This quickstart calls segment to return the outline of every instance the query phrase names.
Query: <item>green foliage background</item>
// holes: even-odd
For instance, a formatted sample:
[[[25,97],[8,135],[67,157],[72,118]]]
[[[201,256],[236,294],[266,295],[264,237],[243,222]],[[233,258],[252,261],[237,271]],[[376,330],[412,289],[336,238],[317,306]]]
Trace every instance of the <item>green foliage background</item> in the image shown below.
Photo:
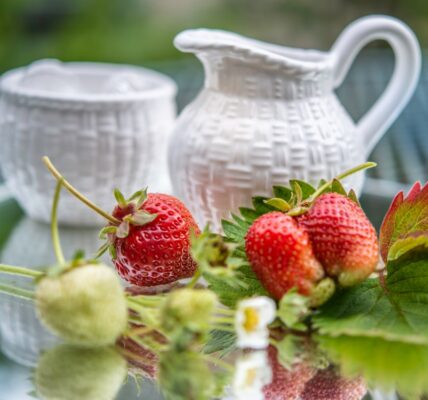
[[[417,33],[423,46],[428,42],[428,2],[424,0],[336,0],[186,0],[0,0],[0,72],[42,58],[51,57],[63,60],[85,60],[141,64],[151,61],[168,60],[183,57],[172,45],[173,38],[177,32],[186,28],[203,26],[228,29],[270,41],[297,46],[328,48],[341,29],[349,22],[357,17],[371,13],[383,13],[397,16],[410,24]]]

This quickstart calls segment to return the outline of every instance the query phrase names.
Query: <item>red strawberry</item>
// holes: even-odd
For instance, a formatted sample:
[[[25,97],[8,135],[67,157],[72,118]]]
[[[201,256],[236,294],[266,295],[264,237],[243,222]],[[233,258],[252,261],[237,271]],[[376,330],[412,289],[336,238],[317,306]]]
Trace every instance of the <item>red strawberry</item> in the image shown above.
[[[129,199],[125,199],[122,193],[116,189],[114,193],[118,204],[111,215],[94,204],[69,183],[60,173],[51,162],[48,157],[44,157],[43,162],[56,179],[73,195],[107,220],[109,224],[99,233],[101,238],[107,239],[106,243],[99,249],[97,257],[109,249],[119,275],[129,282],[138,286],[154,286],[167,284],[193,275],[197,267],[190,254],[190,237],[191,233],[198,235],[200,231],[194,219],[183,203],[173,196],[162,194],[147,194],[146,190],[137,191]]]
[[[300,400],[361,400],[367,392],[367,388],[362,378],[346,379],[340,376],[332,366],[328,368],[320,371],[306,384],[305,388],[301,394]]]
[[[337,278],[341,286],[351,286],[364,280],[373,272],[378,262],[379,254],[378,242],[375,230],[361,208],[353,201],[347,197],[336,193],[328,193],[318,197],[307,213],[298,218],[299,225],[307,230],[310,238],[315,256],[321,262],[327,275]]]
[[[290,370],[285,369],[279,362],[277,356],[277,349],[271,345],[268,349],[268,356],[271,368],[272,368],[272,382],[263,388],[265,400],[295,400],[300,399],[300,394],[303,390],[307,382],[312,379],[316,372],[314,368],[303,362],[297,364]],[[311,399],[315,400],[316,398]]]
[[[263,285],[276,299],[280,299],[289,289],[296,287],[301,294],[310,295],[317,282],[323,278],[324,273],[321,265],[314,256],[307,232],[299,226],[293,218],[281,212],[270,212],[256,219],[249,229],[245,239],[246,254],[254,272]]]
[[[199,234],[199,229],[194,219],[183,203],[173,196],[155,193],[149,194],[140,206],[132,201],[116,206],[112,214],[116,218],[122,222],[115,233],[110,233],[110,239],[114,248],[114,263],[120,276],[132,284],[140,286],[151,286],[167,284],[193,275],[197,267],[190,254],[190,233]]]

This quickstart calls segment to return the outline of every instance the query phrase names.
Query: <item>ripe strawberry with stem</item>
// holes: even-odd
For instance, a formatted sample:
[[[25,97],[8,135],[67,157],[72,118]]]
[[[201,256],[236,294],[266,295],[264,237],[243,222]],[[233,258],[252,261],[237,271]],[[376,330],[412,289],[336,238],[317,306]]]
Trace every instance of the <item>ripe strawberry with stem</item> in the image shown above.
[[[108,241],[100,249],[98,256],[108,249],[111,255],[117,271],[121,277],[132,284],[140,286],[153,286],[171,283],[180,279],[191,277],[196,270],[197,265],[193,260],[190,253],[190,233],[198,235],[200,231],[193,217],[181,201],[172,196],[164,194],[147,194],[146,190],[138,191],[127,200],[118,189],[114,192],[117,204],[111,215],[94,204],[80,193],[68,182],[59,173],[47,157],[42,158],[46,166],[57,179],[62,181],[65,188],[89,207],[102,216],[110,223],[102,230],[100,236]]]
[[[376,268],[379,258],[379,249],[376,231],[359,205],[344,195],[337,193],[326,193],[317,198],[309,210],[298,218],[298,224],[308,232],[315,256],[322,264],[327,275],[336,278],[341,286],[347,287],[352,286],[366,279]]]
[[[262,284],[271,295],[279,300],[289,290],[296,287],[300,294],[310,296],[324,276],[324,272],[322,266],[314,256],[307,232],[299,226],[292,217],[278,211],[274,211],[263,215],[254,221],[249,229],[245,238],[245,247],[247,256],[253,270]]]

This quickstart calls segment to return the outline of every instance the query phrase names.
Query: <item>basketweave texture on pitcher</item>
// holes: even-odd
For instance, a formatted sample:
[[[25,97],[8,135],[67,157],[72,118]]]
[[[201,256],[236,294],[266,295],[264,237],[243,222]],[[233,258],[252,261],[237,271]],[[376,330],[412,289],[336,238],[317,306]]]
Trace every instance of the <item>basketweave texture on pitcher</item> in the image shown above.
[[[220,221],[240,206],[248,205],[253,195],[270,195],[272,186],[288,184],[289,179],[301,179],[316,185],[321,178],[331,178],[348,169],[365,161],[371,150],[408,101],[415,88],[420,69],[420,50],[415,37],[408,27],[396,19],[382,16],[373,16],[357,20],[342,33],[329,52],[293,49],[265,43],[223,31],[199,30],[184,31],[176,37],[175,44],[180,50],[195,53],[202,63],[205,71],[205,85],[199,95],[180,115],[170,141],[169,166],[174,190],[188,205],[200,224],[212,223],[214,229],[221,230]],[[333,90],[341,84],[357,52],[368,42],[375,39],[385,39],[390,43],[401,66],[383,95],[367,114],[356,124],[341,105]],[[344,182],[360,192],[364,177],[357,173]]]

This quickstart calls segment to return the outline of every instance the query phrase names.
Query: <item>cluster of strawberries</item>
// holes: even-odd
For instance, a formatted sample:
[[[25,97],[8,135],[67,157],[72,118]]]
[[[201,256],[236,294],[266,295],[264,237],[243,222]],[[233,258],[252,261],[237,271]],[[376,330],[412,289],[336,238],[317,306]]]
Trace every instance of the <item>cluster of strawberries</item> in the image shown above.
[[[330,294],[332,286],[328,283],[332,278],[342,287],[352,286],[366,279],[376,268],[379,257],[379,251],[376,231],[358,204],[344,195],[336,193],[326,193],[317,198],[307,212],[296,217],[274,211],[259,217],[250,227],[246,237],[246,253],[253,269],[265,288],[278,300],[289,290],[295,286],[302,295],[313,295],[322,300]],[[329,291],[329,293],[320,293],[321,289]]]
[[[240,230],[233,248],[246,251],[241,252],[261,284],[274,299],[279,300],[293,288],[308,299],[310,307],[318,307],[330,298],[337,286],[344,287],[353,286],[366,279],[374,272],[379,260],[379,247],[376,232],[351,191],[348,195],[338,180],[332,180],[330,191],[328,182],[323,183],[316,189],[303,182],[295,181],[290,183],[294,188],[276,187],[273,192],[279,196],[272,199],[254,198],[254,209],[240,209],[243,219],[234,215],[230,226]],[[195,277],[190,283],[196,283],[198,266],[192,256],[192,238],[200,235],[200,230],[192,215],[181,201],[170,195],[139,191],[127,199],[116,189],[117,204],[109,215],[85,198],[84,202],[107,219],[109,223],[101,230],[101,237],[107,239],[98,254],[108,249],[119,275],[134,286],[127,289],[128,293],[160,290],[159,285],[167,285],[185,278]],[[127,322],[127,308],[125,296],[115,274],[107,267],[89,265],[84,268],[73,268],[72,264],[69,272],[62,275],[62,280],[46,277],[39,282],[36,297],[41,314],[50,318],[42,318],[49,326],[71,332],[70,342],[77,340],[89,344],[99,344],[101,334],[106,345],[115,341],[124,330]],[[264,388],[265,399],[281,399],[287,393],[287,398],[313,398],[313,393],[323,391],[323,398],[336,399],[359,399],[365,391],[364,382],[358,378],[349,380],[342,379],[333,368],[318,371],[313,366],[300,363],[293,372],[286,369],[278,362],[277,348],[269,346],[268,355],[273,375],[272,383]],[[76,339],[75,330],[68,325],[83,325],[67,317],[67,324],[51,312],[53,303],[57,308],[57,294],[64,292],[60,286],[65,284],[74,294],[73,302],[64,301],[66,311],[77,304],[82,292],[72,290],[76,285],[72,279],[83,272],[89,281],[94,273],[103,275],[96,293],[109,293],[109,300],[114,294],[118,318],[112,319],[106,307],[111,311],[113,307],[102,301],[99,310],[92,306],[94,313],[103,315],[113,323],[96,324],[96,328],[83,326],[83,333]],[[121,339],[122,347],[154,361],[156,357],[129,338]],[[58,201],[60,185],[64,186],[82,200],[84,198],[47,162],[48,167],[59,180],[56,197]],[[146,371],[140,364],[131,364],[152,376],[156,371],[152,368]],[[86,334],[93,331],[97,334],[93,337]],[[226,240],[231,239],[225,228]],[[105,329],[110,325],[114,327],[109,332]]]
[[[376,232],[359,205],[347,196],[336,193],[327,193],[319,196],[305,213],[294,217],[280,211],[273,211],[265,214],[256,219],[249,228],[245,240],[246,254],[251,265],[258,278],[271,295],[278,300],[291,288],[296,287],[301,294],[316,297],[315,305],[332,292],[336,283],[343,287],[352,286],[364,280],[374,271],[378,262],[379,252]],[[172,196],[163,194],[148,194],[144,202],[137,208],[135,200],[116,205],[112,215],[122,223],[125,219],[131,222],[125,233],[121,229],[109,234],[109,240],[114,249],[114,263],[120,276],[132,284],[139,286],[152,286],[170,283],[180,279],[190,277],[194,274],[196,267],[190,253],[190,233],[198,235],[199,229],[192,215],[178,199]],[[142,212],[153,216],[141,222],[132,223],[132,216]]]

